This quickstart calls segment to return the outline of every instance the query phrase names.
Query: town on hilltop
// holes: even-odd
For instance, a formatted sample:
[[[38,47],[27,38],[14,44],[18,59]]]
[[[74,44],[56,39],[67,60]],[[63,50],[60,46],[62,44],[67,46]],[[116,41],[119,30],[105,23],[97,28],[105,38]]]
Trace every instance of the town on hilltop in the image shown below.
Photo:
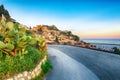
[[[35,27],[31,28],[29,28],[32,33],[40,36],[46,39],[46,43],[49,44],[54,44],[65,45],[69,45],[81,47],[91,48],[95,49],[97,48],[89,43],[84,42],[80,40],[80,36],[79,38],[78,36],[73,34],[71,31],[65,30],[64,31],[60,30],[54,25],[49,26],[47,25],[36,25]]]
[[[36,36],[40,36],[46,39],[46,43],[49,44],[54,44],[67,45],[78,46],[83,47],[96,49],[96,47],[88,43],[84,42],[80,40],[80,36],[79,38],[78,36],[73,34],[72,32],[67,30],[63,30],[63,31],[58,29],[55,25],[37,25],[32,28],[24,25],[28,34],[30,33],[31,34],[36,34]],[[1,20],[3,14],[7,20],[7,21],[11,21],[15,23],[20,23],[18,22],[12,18],[11,17],[9,14],[9,12],[5,9],[3,5],[1,5],[0,8],[0,20]]]
[[[35,25],[37,26],[30,29],[34,34],[38,34],[42,37],[45,38],[47,43],[50,44],[65,44],[74,45],[78,43],[80,41],[78,36],[74,35],[73,35],[71,31],[64,30],[64,31],[59,30],[55,25],[47,26],[49,25]]]

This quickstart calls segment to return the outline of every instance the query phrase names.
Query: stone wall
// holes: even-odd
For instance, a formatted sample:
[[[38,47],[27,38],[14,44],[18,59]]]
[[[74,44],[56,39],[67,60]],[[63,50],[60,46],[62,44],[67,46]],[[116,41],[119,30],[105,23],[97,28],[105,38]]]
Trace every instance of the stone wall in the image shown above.
[[[42,63],[44,63],[47,59],[46,55],[39,63],[32,71],[25,71],[16,75],[15,75],[12,77],[4,80],[31,80],[33,78],[37,77],[40,73],[42,69],[41,68]]]

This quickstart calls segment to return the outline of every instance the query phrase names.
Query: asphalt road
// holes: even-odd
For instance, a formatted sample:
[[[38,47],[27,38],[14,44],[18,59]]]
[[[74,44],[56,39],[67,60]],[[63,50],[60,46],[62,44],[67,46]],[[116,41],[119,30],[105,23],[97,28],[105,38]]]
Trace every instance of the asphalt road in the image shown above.
[[[56,45],[49,45],[48,48],[48,54],[51,61],[53,65],[53,69],[48,75],[46,78],[46,80],[120,80],[120,55],[111,54],[111,53],[104,52],[93,50],[82,48],[70,46]]]

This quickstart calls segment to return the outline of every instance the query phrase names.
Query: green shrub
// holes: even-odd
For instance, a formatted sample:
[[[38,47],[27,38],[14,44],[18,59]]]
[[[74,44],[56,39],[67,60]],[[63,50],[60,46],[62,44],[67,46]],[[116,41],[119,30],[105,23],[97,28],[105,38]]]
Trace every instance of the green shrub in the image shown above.
[[[26,29],[23,25],[16,23],[10,22],[6,22],[4,18],[2,18],[0,25],[1,26],[0,29],[0,79],[5,79],[3,78],[10,77],[12,75],[22,72],[27,70],[28,71],[32,70],[40,60],[41,59],[46,55],[46,46],[45,39],[37,37],[36,38],[34,34],[29,34],[32,36],[25,35],[29,33],[26,33]]]
[[[49,72],[52,68],[52,66],[50,62],[50,60],[46,60],[46,62],[41,65],[42,71],[45,73]]]
[[[116,47],[114,47],[112,48],[113,52],[115,52],[116,54],[120,54],[120,49]]]
[[[1,23],[0,25],[3,27],[0,27],[0,52],[4,53],[3,54],[15,56],[18,54],[16,53],[22,52],[20,53],[25,54],[29,52],[25,49],[30,46],[35,47],[38,49],[42,49],[42,48],[45,44],[45,40],[42,38],[37,37],[33,36],[31,35],[33,34],[28,34],[28,32],[25,27],[25,26],[22,25],[17,23],[10,22],[6,22],[4,18],[2,18]],[[30,35],[32,36],[27,36]]]
[[[9,77],[9,76],[14,74],[17,73],[27,70],[28,71],[33,70],[31,69],[35,68],[36,65],[41,58],[41,52],[38,50],[32,47],[28,48],[28,53],[30,54],[24,54],[26,55],[20,54],[19,54],[16,56],[12,57],[12,56],[0,54],[0,80],[2,78]]]
[[[44,76],[48,74],[47,73],[52,69],[52,66],[49,60],[45,60],[47,61],[41,65],[42,70],[40,74],[36,77],[33,79],[31,80],[44,80]]]
[[[44,80],[44,76],[47,74],[43,73],[43,70],[38,76],[33,79],[30,80]]]

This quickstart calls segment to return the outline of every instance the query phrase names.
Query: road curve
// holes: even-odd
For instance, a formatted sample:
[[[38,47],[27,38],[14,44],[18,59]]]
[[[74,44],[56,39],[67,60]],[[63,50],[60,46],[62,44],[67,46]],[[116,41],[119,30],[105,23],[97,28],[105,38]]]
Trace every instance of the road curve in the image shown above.
[[[53,69],[46,78],[46,80],[120,80],[120,56],[118,55],[111,54],[104,52],[98,51],[82,48],[70,46],[56,45],[52,46],[51,44],[49,47],[48,45],[48,54],[51,61],[53,65]]]

